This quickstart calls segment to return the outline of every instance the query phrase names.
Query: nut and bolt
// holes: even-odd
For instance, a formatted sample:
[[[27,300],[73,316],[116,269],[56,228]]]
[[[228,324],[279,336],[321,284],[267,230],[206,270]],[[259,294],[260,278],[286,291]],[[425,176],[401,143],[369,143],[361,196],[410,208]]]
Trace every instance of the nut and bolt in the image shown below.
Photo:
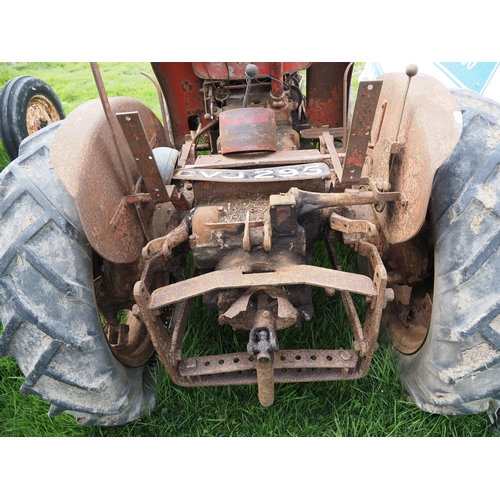
[[[350,352],[346,351],[341,351],[339,355],[340,357],[343,361],[347,361],[350,360],[351,357]]]

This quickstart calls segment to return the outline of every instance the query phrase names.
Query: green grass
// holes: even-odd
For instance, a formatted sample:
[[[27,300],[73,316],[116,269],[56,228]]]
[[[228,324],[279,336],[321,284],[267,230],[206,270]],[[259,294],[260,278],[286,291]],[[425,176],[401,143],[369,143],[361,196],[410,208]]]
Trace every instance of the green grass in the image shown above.
[[[0,63],[0,88],[8,81],[13,78],[25,75],[39,78],[49,84],[53,89],[62,103],[66,115],[82,103],[99,97],[89,63],[84,62],[76,63],[53,63]],[[144,71],[154,77],[153,71],[149,63],[99,63],[103,80],[109,97],[116,96],[125,96],[137,98],[147,104],[161,119],[161,113],[156,90],[151,82],[139,72]],[[0,141],[0,171],[9,163],[9,159]]]
[[[182,388],[172,384],[160,363],[148,368],[156,384],[158,406],[152,415],[130,424],[115,428],[87,428],[79,426],[72,417],[64,414],[54,418],[48,418],[49,404],[33,396],[22,396],[18,390],[25,379],[12,358],[0,358],[0,436],[290,436],[346,436],[492,436],[485,415],[457,416],[453,417],[427,414],[421,411],[407,398],[398,379],[390,346],[383,340],[375,355],[369,374],[361,380],[277,385],[274,405],[266,409],[259,404],[256,386]],[[316,318],[298,328],[277,333],[283,348],[315,348],[350,347],[351,335],[339,296],[330,298],[321,290],[314,290]],[[97,96],[89,65],[82,63],[29,63],[7,64],[0,64],[0,87],[9,79],[22,74],[38,77],[48,82],[59,96],[67,113],[83,102]],[[216,314],[203,309],[198,301],[194,306],[190,317],[184,351],[189,354],[205,354],[244,350],[249,334],[218,326]],[[146,63],[101,64],[104,82],[110,95],[130,95],[143,101],[159,113],[155,88],[147,79],[137,74],[141,69],[153,73]],[[344,269],[353,271],[355,259],[348,251],[342,254]],[[315,256],[321,265],[325,265],[325,250],[321,245],[316,248]],[[0,156],[0,169],[9,163],[6,157]]]

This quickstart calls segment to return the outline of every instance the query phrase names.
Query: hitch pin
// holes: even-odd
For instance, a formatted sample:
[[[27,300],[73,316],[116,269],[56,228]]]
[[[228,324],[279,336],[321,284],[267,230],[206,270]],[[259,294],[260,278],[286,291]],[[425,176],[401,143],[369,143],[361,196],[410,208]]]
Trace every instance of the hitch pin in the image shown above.
[[[270,311],[260,309],[256,312],[255,325],[250,334],[249,341],[247,345],[247,352],[255,356],[256,360],[256,366],[259,402],[264,406],[272,406],[274,399],[274,352],[279,352],[279,345],[274,328],[271,324],[272,322]],[[258,303],[262,303],[262,299],[267,302],[266,297],[261,295],[258,299]]]
[[[274,401],[274,378],[273,353],[268,348],[257,353],[256,360],[257,381],[258,387],[258,395],[260,403],[264,406],[271,406]],[[259,344],[269,344],[269,332],[262,330],[256,336]]]

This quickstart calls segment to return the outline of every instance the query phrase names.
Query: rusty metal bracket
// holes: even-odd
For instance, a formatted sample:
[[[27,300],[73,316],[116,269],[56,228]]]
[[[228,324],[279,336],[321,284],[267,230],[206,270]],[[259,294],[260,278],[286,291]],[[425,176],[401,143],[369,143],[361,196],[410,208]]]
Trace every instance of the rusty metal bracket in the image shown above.
[[[189,209],[192,207],[192,203],[186,197],[183,192],[178,190],[178,188],[174,185],[167,185],[166,188],[169,200],[174,206],[177,211],[184,211]]]
[[[347,190],[341,193],[321,193],[301,190],[297,188],[291,188],[287,194],[294,196],[296,200],[299,215],[302,215],[310,211],[323,208],[348,206],[359,205],[370,205],[378,202],[373,193],[369,191],[354,190]]]
[[[325,130],[324,128],[311,128],[305,129],[300,131],[300,135],[302,139],[308,139],[312,140],[315,139],[319,139],[324,134]],[[337,128],[327,127],[328,133],[335,138],[339,138],[339,139],[343,137],[343,128]]]
[[[333,229],[343,233],[351,234],[358,233],[362,233],[366,234],[371,237],[378,235],[378,230],[375,224],[365,220],[356,220],[347,218],[333,212],[330,217],[330,227]]]
[[[364,334],[363,329],[355,308],[353,300],[349,292],[341,289],[340,293],[348,318],[353,334],[355,338],[354,347],[356,351],[359,351],[361,357],[365,357],[368,352],[368,345]],[[341,269],[339,260],[334,248],[333,244],[329,244],[327,248],[329,253],[330,259],[337,270]]]
[[[182,359],[181,343],[185,332],[190,301],[187,297],[201,294],[217,271],[158,289],[149,295],[145,277],[135,285],[134,293],[139,309],[160,358],[165,365],[174,383],[183,386],[204,386],[242,384],[255,384],[259,382],[257,354],[253,353],[233,353]],[[337,287],[349,295],[348,291],[368,296],[371,305],[362,327],[351,299],[345,302],[354,335],[354,350],[280,350],[275,352],[272,367],[273,373],[261,372],[262,379],[260,383],[267,393],[262,402],[269,401],[271,394],[268,390],[273,383],[355,379],[367,374],[373,353],[377,347],[377,339],[381,313],[386,301],[384,276],[385,271],[375,246],[361,243],[362,252],[367,255],[376,269],[374,281],[367,277],[328,269],[318,270],[327,280],[315,285],[325,287],[330,291]],[[290,271],[270,273],[240,274],[222,276],[221,286],[231,287],[243,277],[251,277],[239,286],[248,287],[247,281],[262,281],[263,275],[274,276],[270,281],[291,282],[291,276],[300,275],[293,282],[305,282],[303,276],[318,268],[311,266],[293,266]],[[179,290],[183,290],[182,298],[177,307],[177,317],[173,335],[170,337],[159,319],[158,314],[162,307],[179,299]],[[207,275],[209,280],[202,286],[192,286]],[[164,294],[166,289],[174,289],[173,293]],[[337,281],[345,275],[346,280]],[[169,296],[174,300],[163,300]]]
[[[142,257],[145,259],[149,259],[157,252],[161,251],[166,260],[171,259],[173,247],[174,248],[178,246],[189,238],[189,233],[191,225],[189,217],[185,217],[177,227],[164,236],[150,241],[142,250]]]
[[[274,383],[357,379],[367,374],[376,347],[382,310],[391,298],[386,292],[387,273],[375,246],[360,239],[359,246],[360,254],[367,257],[373,270],[373,278],[341,271],[333,246],[333,230],[326,241],[334,269],[327,269],[304,265],[289,266],[272,272],[246,273],[241,269],[220,270],[189,278],[149,292],[153,285],[155,272],[164,270],[165,262],[160,252],[156,252],[147,262],[140,281],[133,287],[138,311],[147,328],[153,344],[174,383],[185,387],[223,385],[258,384],[261,403],[268,406],[274,401]],[[353,349],[325,350],[280,350],[274,331],[274,321],[267,309],[267,294],[258,299],[258,311],[250,337],[248,351],[186,358],[182,358],[182,344],[188,320],[188,314],[192,298],[212,290],[232,288],[248,288],[260,286],[285,286],[291,284],[304,284],[322,287],[330,294],[336,289],[340,291],[354,336]],[[369,304],[363,324],[356,311],[351,293],[364,295]],[[176,302],[171,336],[161,320],[161,310]]]
[[[403,193],[399,192],[381,192],[378,188],[376,183],[371,177],[361,178],[360,183],[363,184],[368,184],[374,197],[379,203],[383,203],[391,201],[400,201],[403,208],[407,208],[408,201],[406,197]]]
[[[147,138],[138,112],[127,112],[115,114],[134,157],[139,171],[146,187],[154,203],[163,203],[169,201],[168,196],[151,148]]]
[[[382,87],[382,81],[378,80],[374,81],[359,82],[358,94],[355,105],[350,132],[349,131],[348,140],[342,174],[339,178],[341,184],[358,182],[361,177],[374,119]]]
[[[143,203],[151,201],[151,197],[149,193],[141,193],[137,194],[129,195],[123,197],[114,214],[109,224],[115,227],[117,226],[119,218],[123,215],[123,213],[129,205],[135,205],[139,203]]]
[[[324,141],[330,157],[334,171],[340,183],[343,176],[343,168],[340,162],[338,154],[334,145],[332,137],[329,132],[328,126],[325,126],[323,130],[322,137]]]
[[[230,288],[246,288],[262,286],[308,285],[331,289],[344,289],[350,292],[372,297],[376,296],[378,292],[372,280],[366,276],[308,265],[297,265],[281,268],[273,272],[253,273],[246,273],[242,268],[213,271],[184,281],[159,288],[152,293],[149,307],[153,310],[199,295],[212,291]]]

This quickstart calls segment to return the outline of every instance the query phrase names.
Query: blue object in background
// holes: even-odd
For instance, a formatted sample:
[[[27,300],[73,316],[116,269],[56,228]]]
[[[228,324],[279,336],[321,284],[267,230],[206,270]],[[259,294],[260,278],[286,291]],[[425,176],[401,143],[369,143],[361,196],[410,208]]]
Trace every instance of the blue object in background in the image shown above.
[[[445,62],[411,61],[418,66],[420,74],[427,74],[437,79],[441,82],[448,88],[460,88],[470,90],[489,98],[500,102],[500,71],[496,71],[500,67],[500,62]],[[399,72],[404,72],[409,63],[401,62],[366,62],[359,79],[359,81],[377,79],[384,73]]]
[[[434,63],[436,67],[445,73],[458,87],[467,88],[483,95],[483,93],[498,67],[499,62],[442,62],[438,63]]]

